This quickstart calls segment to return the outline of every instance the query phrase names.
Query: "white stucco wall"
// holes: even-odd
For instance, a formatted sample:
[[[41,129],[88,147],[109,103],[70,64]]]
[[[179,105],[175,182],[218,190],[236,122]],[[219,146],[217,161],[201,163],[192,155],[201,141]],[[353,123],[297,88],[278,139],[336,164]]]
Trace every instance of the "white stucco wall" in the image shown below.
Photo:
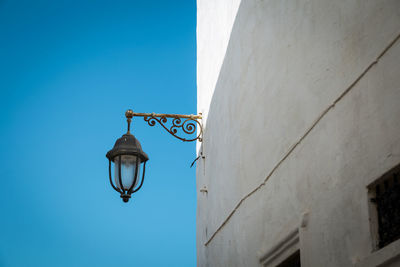
[[[200,112],[208,110],[222,64],[224,59],[232,28],[240,2],[240,0],[216,0],[212,1],[208,0],[197,0],[197,71],[198,75],[197,82],[198,87],[203,89],[198,91],[197,97],[198,111]],[[204,112],[203,121],[206,122],[208,112]]]
[[[204,137],[201,147],[204,157],[197,164],[197,190],[206,187],[207,193],[198,192],[197,235],[198,266],[260,266],[259,257],[274,246],[288,233],[299,227],[303,212],[309,214],[308,224],[300,233],[302,265],[307,266],[351,266],[371,257],[371,241],[368,217],[366,186],[400,161],[400,40],[400,0],[336,0],[253,0],[239,1],[217,0],[198,0],[198,110],[206,116]]]

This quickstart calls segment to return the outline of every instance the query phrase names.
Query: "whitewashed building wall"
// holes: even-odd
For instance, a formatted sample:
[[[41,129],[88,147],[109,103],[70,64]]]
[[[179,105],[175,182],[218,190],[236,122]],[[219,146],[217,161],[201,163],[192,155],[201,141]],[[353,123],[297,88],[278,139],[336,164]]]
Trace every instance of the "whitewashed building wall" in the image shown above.
[[[198,144],[198,150],[203,156],[197,163],[198,206],[197,211],[197,244],[198,266],[272,266],[292,250],[300,249],[302,266],[376,266],[396,257],[400,252],[400,243],[396,242],[385,248],[375,252],[371,227],[367,186],[400,162],[400,0],[197,0],[198,112],[204,113],[204,141]],[[393,262],[384,266],[400,266]]]

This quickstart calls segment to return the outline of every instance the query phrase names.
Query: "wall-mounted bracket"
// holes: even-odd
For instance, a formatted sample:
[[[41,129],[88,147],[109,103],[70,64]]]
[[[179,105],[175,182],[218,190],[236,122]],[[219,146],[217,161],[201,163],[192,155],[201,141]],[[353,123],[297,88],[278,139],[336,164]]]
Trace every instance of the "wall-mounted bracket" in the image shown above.
[[[175,137],[185,142],[187,142],[199,140],[199,142],[202,142],[202,137],[203,131],[202,124],[200,120],[202,119],[202,114],[196,115],[165,114],[147,113],[136,113],[131,110],[127,110],[125,114],[128,121],[128,132],[130,128],[131,117],[143,117],[149,126],[155,126],[157,122],[168,132]],[[197,136],[188,139],[178,136],[179,129],[185,134],[190,135],[195,134],[198,126]],[[172,124],[170,127],[166,125],[169,118],[172,118]]]

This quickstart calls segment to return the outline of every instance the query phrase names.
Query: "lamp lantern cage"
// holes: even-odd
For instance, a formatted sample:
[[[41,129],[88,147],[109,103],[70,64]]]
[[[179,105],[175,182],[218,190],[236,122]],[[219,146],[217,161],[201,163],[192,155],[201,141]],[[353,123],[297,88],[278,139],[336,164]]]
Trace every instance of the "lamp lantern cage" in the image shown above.
[[[128,202],[132,194],[138,191],[142,187],[144,179],[146,163],[149,159],[146,153],[142,149],[140,142],[130,132],[130,125],[133,114],[132,110],[128,110],[125,115],[126,115],[128,124],[128,129],[127,133],[117,140],[114,146],[106,155],[109,161],[109,177],[111,185],[116,191],[120,193],[124,202]],[[114,180],[112,173],[112,169],[114,169]],[[113,164],[115,168],[112,168]]]

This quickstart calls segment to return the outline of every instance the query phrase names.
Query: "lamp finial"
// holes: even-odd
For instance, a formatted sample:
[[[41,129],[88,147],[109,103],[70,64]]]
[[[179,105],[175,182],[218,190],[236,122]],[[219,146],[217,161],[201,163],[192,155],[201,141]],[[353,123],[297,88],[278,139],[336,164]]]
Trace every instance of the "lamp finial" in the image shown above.
[[[125,113],[125,115],[127,119],[128,126],[128,130],[127,133],[130,133],[130,126],[131,120],[133,116],[134,113],[133,112],[131,109],[128,109]]]

